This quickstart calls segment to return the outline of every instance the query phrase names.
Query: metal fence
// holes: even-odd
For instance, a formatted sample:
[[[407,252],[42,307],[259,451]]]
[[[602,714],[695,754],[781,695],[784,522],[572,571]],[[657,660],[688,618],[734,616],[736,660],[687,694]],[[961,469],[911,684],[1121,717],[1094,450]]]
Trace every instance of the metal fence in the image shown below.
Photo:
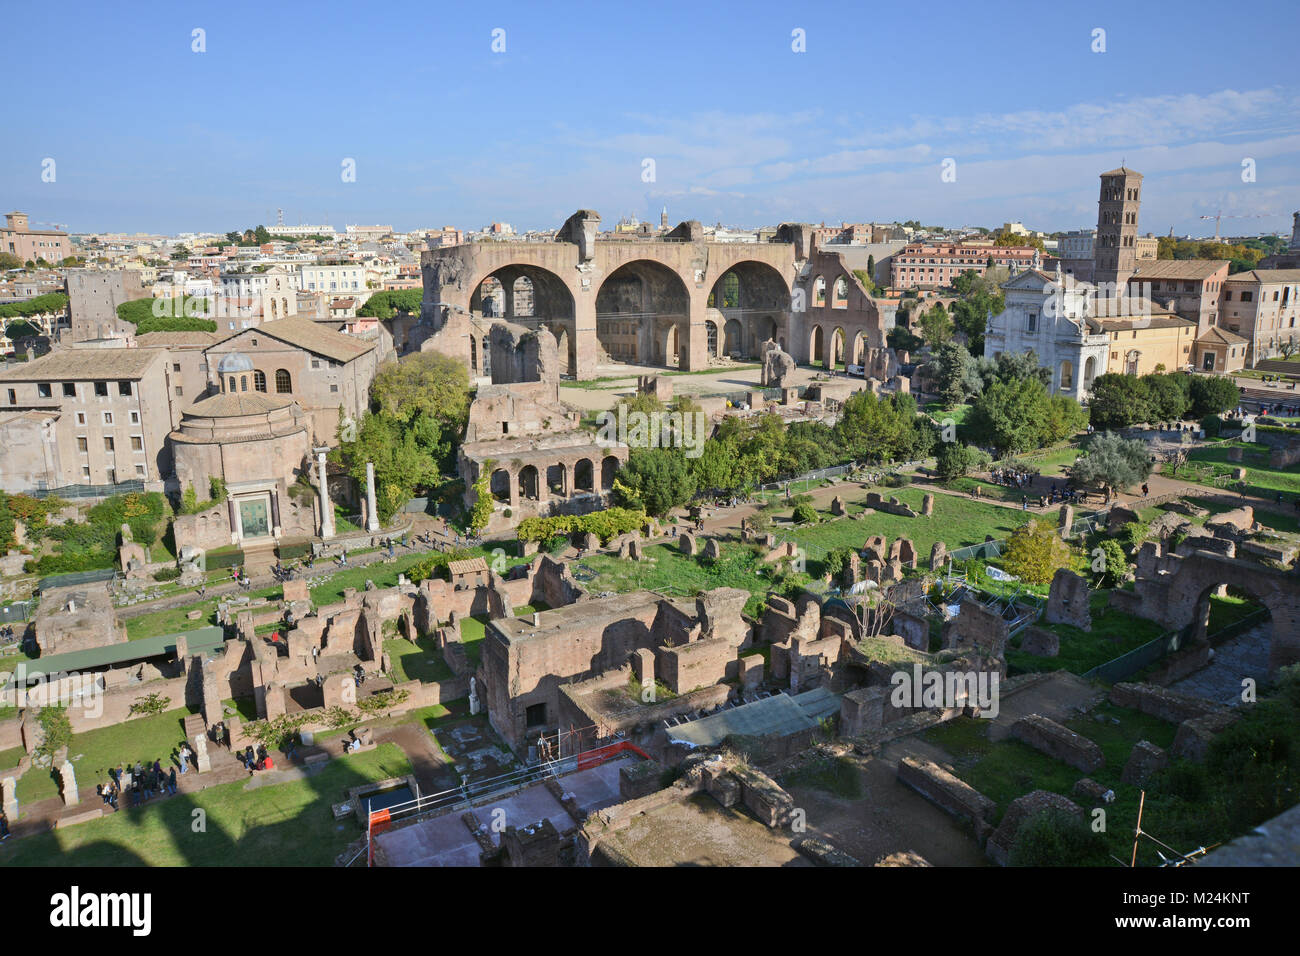
[[[1167,632],[1167,633],[1120,656],[1095,667],[1081,675],[1085,679],[1115,683],[1126,678],[1179,649],[1183,644],[1185,631]]]
[[[28,619],[33,602],[27,601],[16,601],[8,605],[0,606],[0,624],[9,624],[23,622]]]

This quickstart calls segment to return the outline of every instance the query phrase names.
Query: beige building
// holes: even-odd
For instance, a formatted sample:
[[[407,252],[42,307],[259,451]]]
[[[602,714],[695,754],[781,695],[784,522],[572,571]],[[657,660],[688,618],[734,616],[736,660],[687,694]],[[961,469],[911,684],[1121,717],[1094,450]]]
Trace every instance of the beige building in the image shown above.
[[[16,256],[24,262],[42,260],[58,266],[64,259],[72,254],[68,234],[61,231],[33,230],[29,228],[29,219],[26,213],[15,211],[5,214],[6,224],[0,231],[0,250]]]
[[[289,489],[306,470],[311,450],[310,421],[296,401],[285,395],[229,390],[254,371],[254,361],[239,352],[227,352],[217,367],[223,390],[186,408],[178,428],[170,435],[179,490],[193,488],[200,500],[206,498],[213,478],[224,481],[229,497],[202,512],[177,520],[176,544],[205,548],[277,540],[286,534],[303,537],[313,533],[314,517],[310,501],[290,500]]]
[[[239,332],[206,349],[210,389],[231,394],[256,393],[286,397],[296,401],[307,415],[313,432],[313,445],[335,445],[340,411],[355,422],[369,407],[369,386],[383,358],[380,345],[331,330],[319,323],[294,315]],[[237,352],[248,357],[253,368],[218,382],[217,368],[224,356]]]
[[[1109,338],[1107,372],[1141,376],[1155,372],[1174,372],[1192,364],[1197,332],[1196,324],[1173,313],[1157,313],[1149,315],[1124,316],[1109,318],[1096,318],[1096,322]]]
[[[1225,281],[1218,324],[1248,341],[1246,367],[1253,367],[1258,360],[1278,356],[1283,343],[1300,343],[1300,308],[1297,303],[1300,292],[1300,269],[1274,269],[1243,272],[1231,276]]]
[[[216,307],[216,319],[219,330],[235,331],[296,314],[297,308],[297,295],[301,280],[299,275],[280,266],[273,266],[262,271],[242,270],[225,272],[221,275]]]
[[[208,370],[206,351],[209,347],[224,340],[230,333],[195,331],[162,331],[146,333],[135,337],[137,347],[165,349],[168,353],[170,388],[168,399],[175,409],[183,409],[208,394],[210,377]],[[173,412],[173,420],[178,419],[178,412]]]
[[[0,413],[10,413],[0,424],[0,489],[17,491],[77,485],[103,485],[135,480],[154,483],[171,470],[166,438],[173,425],[171,404],[157,398],[169,394],[168,354],[163,350],[118,347],[60,349],[34,361],[0,372]],[[34,426],[39,418],[39,438]]]

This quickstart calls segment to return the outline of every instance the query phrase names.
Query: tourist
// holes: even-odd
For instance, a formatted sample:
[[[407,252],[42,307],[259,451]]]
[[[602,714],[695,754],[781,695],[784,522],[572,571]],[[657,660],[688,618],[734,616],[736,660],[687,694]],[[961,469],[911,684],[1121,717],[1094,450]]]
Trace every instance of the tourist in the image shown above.
[[[253,746],[249,744],[243,754],[243,761],[251,775],[255,770],[255,765],[256,761]]]
[[[176,770],[174,767],[169,770],[167,777],[167,788],[170,795],[175,795],[177,792],[177,775]]]
[[[0,843],[8,839],[10,835],[6,815],[0,812]]]
[[[1145,499],[1149,494],[1149,488],[1148,484],[1144,482],[1141,487],[1142,495]]]
[[[183,743],[179,751],[180,769],[181,774],[185,774],[188,769],[188,760],[192,753],[187,743]]]

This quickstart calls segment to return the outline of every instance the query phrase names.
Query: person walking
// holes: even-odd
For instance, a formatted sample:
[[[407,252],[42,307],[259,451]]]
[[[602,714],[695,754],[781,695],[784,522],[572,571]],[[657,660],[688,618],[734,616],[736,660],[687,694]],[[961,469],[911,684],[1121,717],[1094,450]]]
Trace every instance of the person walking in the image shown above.
[[[176,795],[177,791],[177,773],[174,767],[170,769],[167,778],[167,787],[170,795]]]

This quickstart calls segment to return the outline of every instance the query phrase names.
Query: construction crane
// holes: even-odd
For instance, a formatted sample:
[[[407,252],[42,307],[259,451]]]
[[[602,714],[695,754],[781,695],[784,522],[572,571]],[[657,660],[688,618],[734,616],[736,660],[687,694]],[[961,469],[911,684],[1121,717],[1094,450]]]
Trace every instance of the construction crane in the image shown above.
[[[48,222],[42,222],[37,225],[50,226],[57,230],[64,231],[67,229],[67,224]]]
[[[1215,216],[1202,215],[1199,218],[1203,220],[1214,220],[1216,224],[1216,229],[1214,237],[1214,241],[1220,241],[1220,220],[1224,218],[1270,218],[1273,214],[1244,214],[1238,215],[1232,214],[1224,216],[1220,209]]]

